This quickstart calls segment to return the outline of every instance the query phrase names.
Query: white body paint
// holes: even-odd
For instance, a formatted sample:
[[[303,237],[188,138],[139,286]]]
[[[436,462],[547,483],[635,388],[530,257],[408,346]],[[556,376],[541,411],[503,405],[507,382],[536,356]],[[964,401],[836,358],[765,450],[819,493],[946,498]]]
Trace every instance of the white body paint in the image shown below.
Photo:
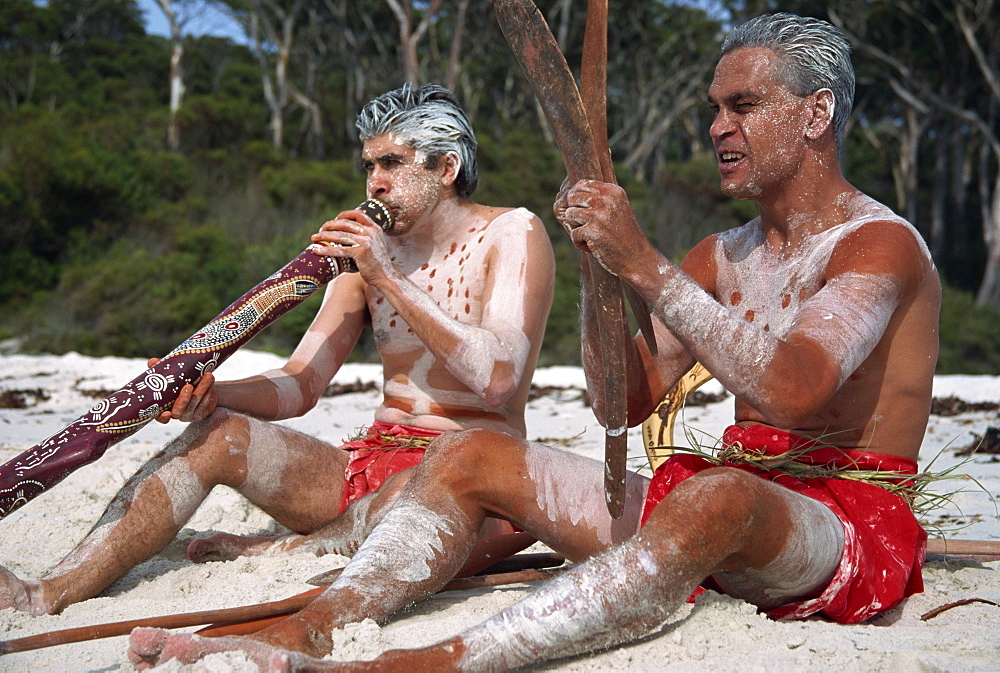
[[[430,510],[411,499],[400,499],[359,548],[352,561],[337,580],[332,587],[344,587],[370,597],[383,597],[388,589],[383,577],[391,577],[393,582],[413,583],[431,578],[430,562],[443,552],[442,536],[454,536],[455,522],[451,517]]]
[[[277,418],[289,418],[297,414],[303,406],[304,400],[298,382],[281,369],[266,371],[262,375],[274,385],[277,399]]]
[[[248,440],[246,451],[247,476],[244,488],[249,489],[252,484],[252,494],[248,489],[248,495],[257,502],[268,503],[281,491],[281,479],[290,458],[289,452],[277,450],[285,441],[282,437],[282,432],[288,430],[257,419],[248,418]]]
[[[531,595],[486,621],[460,634],[465,650],[457,666],[461,671],[505,671],[534,662],[588,651],[646,635],[666,621],[690,590],[680,578],[664,577],[665,567],[656,563],[648,550],[630,545],[614,548],[588,561],[585,573],[572,570],[544,584]],[[659,594],[645,587],[669,585],[668,591]],[[628,596],[628,600],[608,601],[610,597]]]
[[[860,366],[880,340],[890,317],[897,287],[887,276],[843,274],[824,285],[824,274],[834,250],[844,237],[875,221],[893,221],[909,228],[929,260],[931,255],[913,226],[868,196],[858,195],[845,204],[851,214],[848,221],[809,237],[791,256],[770,251],[758,218],[741,227],[718,235],[715,253],[717,267],[716,300],[695,285],[686,275],[660,270],[665,279],[655,307],[667,325],[684,325],[684,335],[696,343],[727,344],[725,349],[717,350],[714,372],[729,391],[752,400],[763,397],[757,372],[771,364],[780,340],[797,328],[822,345],[841,366],[841,384]],[[863,287],[865,300],[859,302],[857,288]]]
[[[783,551],[765,567],[758,569],[751,568],[739,573],[715,573],[713,577],[727,594],[745,599],[764,609],[777,607],[815,593],[827,586],[839,565],[844,551],[845,533],[843,525],[830,508],[813,499],[790,490],[783,490],[783,495],[789,502],[788,508],[793,530]]]
[[[551,522],[567,521],[577,526],[582,524],[596,531],[597,538],[606,545],[613,544],[609,523],[610,518],[604,503],[603,464],[595,460],[566,462],[559,451],[535,444],[529,444],[525,451],[525,458],[529,478],[536,488],[536,504]]]
[[[524,209],[517,209],[500,215],[488,223],[484,220],[465,238],[413,270],[402,270],[419,291],[407,297],[424,314],[445,313],[451,320],[443,321],[457,344],[445,362],[439,362],[380,292],[370,291],[368,301],[378,348],[384,360],[418,353],[408,371],[386,371],[385,396],[414,400],[414,416],[430,413],[430,403],[485,409],[497,408],[484,403],[484,398],[498,364],[508,363],[514,368],[514,377],[520,381],[531,346],[529,336],[524,332],[526,321],[523,290],[527,272],[524,261],[527,257],[525,230],[532,227],[532,214]],[[433,376],[442,366],[468,389],[445,389],[432,383]],[[494,281],[490,288],[486,287],[482,267],[489,266]],[[488,304],[484,300],[488,288],[491,292]]]

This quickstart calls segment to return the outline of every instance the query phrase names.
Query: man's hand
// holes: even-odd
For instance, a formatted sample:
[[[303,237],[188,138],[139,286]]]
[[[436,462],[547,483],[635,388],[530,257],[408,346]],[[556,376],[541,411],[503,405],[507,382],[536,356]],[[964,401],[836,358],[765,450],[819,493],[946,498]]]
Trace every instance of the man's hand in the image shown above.
[[[217,405],[217,395],[214,385],[214,375],[210,372],[206,372],[196,386],[189,384],[184,385],[170,410],[162,412],[156,419],[160,423],[167,423],[172,419],[188,422],[193,422],[205,419],[213,412]],[[147,367],[152,367],[159,362],[160,358],[150,358],[147,363]]]
[[[572,232],[574,227],[579,226],[579,223],[569,223],[566,217],[566,213],[568,206],[568,195],[570,191],[576,183],[571,182],[568,175],[561,184],[555,200],[553,204],[553,214],[568,235],[572,238]],[[589,252],[589,250],[583,249],[582,252]]]
[[[383,230],[358,209],[341,212],[334,220],[325,222],[317,233],[312,235],[312,242],[325,247],[316,250],[320,254],[335,257],[353,259],[363,279],[370,284],[387,273],[387,269],[391,267],[391,261],[387,249]]]
[[[635,260],[635,252],[648,243],[635,218],[625,192],[616,184],[590,180],[581,180],[568,187],[565,181],[553,206],[553,212],[579,250],[592,253],[604,267],[619,276],[626,266]]]

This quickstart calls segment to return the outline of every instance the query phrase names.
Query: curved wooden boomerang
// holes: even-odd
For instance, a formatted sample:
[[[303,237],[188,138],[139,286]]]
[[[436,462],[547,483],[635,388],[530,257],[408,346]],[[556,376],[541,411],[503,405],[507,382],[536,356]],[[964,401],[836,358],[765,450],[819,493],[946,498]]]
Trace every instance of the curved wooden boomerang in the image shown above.
[[[350,271],[349,259],[316,255],[311,245],[286,265],[250,290],[153,366],[98,404],[58,433],[0,466],[0,518],[5,517],[79,468],[100,458],[110,446],[130,436],[173,405],[184,385],[197,383],[205,373],[212,371],[268,325],[295,307],[342,272]],[[391,212],[379,201],[370,199],[357,207],[386,231],[392,226]]]
[[[530,0],[493,0],[498,23],[546,115],[571,180],[603,178],[599,152],[595,149],[592,132],[579,91],[563,55],[540,11]],[[606,424],[605,441],[605,488],[608,510],[613,518],[620,518],[624,508],[625,467],[627,452],[627,406],[625,372],[626,321],[620,281],[596,262],[589,265],[591,280],[600,310],[598,320],[605,367]]]
[[[604,182],[617,183],[610,152],[607,130],[607,66],[608,0],[589,0],[588,4],[581,69],[580,93],[589,123]],[[657,347],[649,308],[642,296],[628,283],[621,283],[624,292],[648,349],[653,356],[657,356]]]

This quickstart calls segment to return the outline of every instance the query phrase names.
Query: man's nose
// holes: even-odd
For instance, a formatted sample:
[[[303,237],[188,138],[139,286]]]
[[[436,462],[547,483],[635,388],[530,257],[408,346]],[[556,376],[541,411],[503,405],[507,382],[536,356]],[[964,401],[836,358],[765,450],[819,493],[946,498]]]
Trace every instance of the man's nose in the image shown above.
[[[719,139],[733,132],[735,126],[733,123],[732,117],[721,109],[716,115],[709,129],[710,138]]]
[[[368,192],[372,196],[383,196],[389,193],[391,185],[382,172],[377,169],[372,172],[367,181]]]

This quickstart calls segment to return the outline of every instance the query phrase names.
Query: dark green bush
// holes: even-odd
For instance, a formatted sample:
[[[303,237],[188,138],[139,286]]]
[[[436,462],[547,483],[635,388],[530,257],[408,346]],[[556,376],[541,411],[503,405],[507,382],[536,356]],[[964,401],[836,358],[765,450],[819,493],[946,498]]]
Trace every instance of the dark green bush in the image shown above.
[[[940,325],[940,348],[936,372],[940,374],[967,374],[1000,375],[1000,312],[991,306],[977,307],[972,294],[945,286],[943,290]]]

